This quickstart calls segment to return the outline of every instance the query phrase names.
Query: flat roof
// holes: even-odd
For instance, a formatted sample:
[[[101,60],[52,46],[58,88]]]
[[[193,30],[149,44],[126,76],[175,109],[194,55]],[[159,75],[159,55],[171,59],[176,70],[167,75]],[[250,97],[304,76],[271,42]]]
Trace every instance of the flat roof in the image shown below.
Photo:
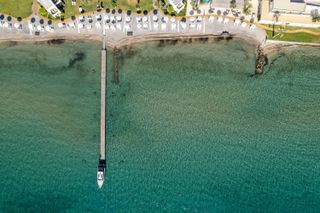
[[[57,8],[58,9],[54,3],[50,0],[36,0],[47,10],[54,8]]]
[[[305,4],[304,0],[274,0],[273,3],[273,10],[287,11],[304,12],[305,10]]]

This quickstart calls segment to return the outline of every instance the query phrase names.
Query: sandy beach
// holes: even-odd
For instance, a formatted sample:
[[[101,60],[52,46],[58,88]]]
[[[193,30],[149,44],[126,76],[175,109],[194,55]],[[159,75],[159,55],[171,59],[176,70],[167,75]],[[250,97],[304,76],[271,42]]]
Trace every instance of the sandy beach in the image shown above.
[[[251,43],[253,42],[257,44],[260,42],[246,35],[236,34],[232,34],[223,36],[219,34],[210,34],[188,33],[171,33],[159,34],[153,33],[155,34],[140,35],[129,37],[125,37],[117,41],[107,38],[107,47],[112,48],[119,48],[137,43],[141,43],[145,42],[165,40],[181,40],[181,41],[193,39],[206,39],[215,38],[219,39],[230,38],[240,38],[246,41]],[[76,34],[63,34],[50,34],[39,36],[32,36],[25,34],[14,34],[10,36],[6,35],[0,34],[0,42],[37,42],[55,40],[83,40],[102,41],[102,35]]]

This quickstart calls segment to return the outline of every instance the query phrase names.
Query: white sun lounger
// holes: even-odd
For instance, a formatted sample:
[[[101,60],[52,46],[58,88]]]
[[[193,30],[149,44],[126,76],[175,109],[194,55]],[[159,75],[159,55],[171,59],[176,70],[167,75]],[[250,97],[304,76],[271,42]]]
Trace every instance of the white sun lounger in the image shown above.
[[[161,26],[161,30],[164,31],[167,29],[167,24],[166,23],[162,23]]]

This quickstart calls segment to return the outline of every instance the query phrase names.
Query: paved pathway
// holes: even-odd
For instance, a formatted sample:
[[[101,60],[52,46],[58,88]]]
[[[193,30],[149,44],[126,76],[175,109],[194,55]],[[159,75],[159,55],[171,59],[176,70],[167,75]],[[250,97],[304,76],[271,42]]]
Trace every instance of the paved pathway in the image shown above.
[[[33,0],[32,11],[33,15],[38,15],[39,8],[39,4],[38,4],[37,0]]]

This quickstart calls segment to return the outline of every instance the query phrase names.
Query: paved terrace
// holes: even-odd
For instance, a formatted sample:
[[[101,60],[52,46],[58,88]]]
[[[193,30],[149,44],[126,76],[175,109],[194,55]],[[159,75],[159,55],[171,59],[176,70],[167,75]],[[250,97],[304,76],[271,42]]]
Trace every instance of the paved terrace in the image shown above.
[[[54,22],[48,21],[36,16],[19,22],[18,20],[4,16],[0,16],[0,40],[26,40],[67,37],[68,38],[83,38],[93,36],[102,37],[104,30],[107,36],[107,44],[119,45],[127,40],[135,40],[156,38],[153,40],[164,38],[176,37],[187,36],[185,37],[220,35],[226,31],[234,36],[252,39],[262,43],[266,40],[266,34],[264,30],[259,28],[248,20],[243,20],[243,17],[233,17],[225,15],[219,15],[212,12],[208,15],[196,15],[183,18],[169,17],[154,11],[150,14],[144,15],[132,15],[125,12],[107,11],[108,12],[93,13],[78,17],[73,20],[67,20],[64,22]]]

